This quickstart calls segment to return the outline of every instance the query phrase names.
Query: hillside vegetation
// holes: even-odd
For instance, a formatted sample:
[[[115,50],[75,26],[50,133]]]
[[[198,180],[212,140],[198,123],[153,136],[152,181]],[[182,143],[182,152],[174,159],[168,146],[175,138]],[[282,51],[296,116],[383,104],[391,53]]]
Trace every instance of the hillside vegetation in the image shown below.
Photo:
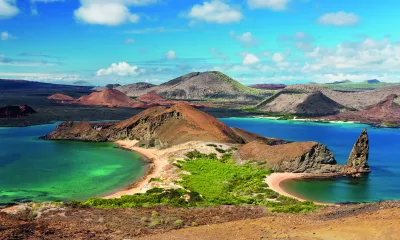
[[[257,205],[267,207],[271,212],[298,213],[311,212],[319,207],[308,201],[303,202],[280,195],[269,188],[263,179],[272,172],[258,167],[249,163],[245,165],[236,165],[231,157],[231,153],[225,153],[221,158],[217,158],[215,153],[208,154],[203,154],[195,150],[187,154],[187,159],[176,162],[176,166],[183,171],[181,175],[182,180],[178,182],[182,189],[167,189],[155,188],[150,190],[143,194],[137,194],[130,196],[124,196],[119,199],[103,199],[93,198],[86,201],[76,201],[69,203],[75,206],[87,206],[101,208],[118,208],[147,207],[163,205],[168,205],[176,207],[200,207],[224,205]]]

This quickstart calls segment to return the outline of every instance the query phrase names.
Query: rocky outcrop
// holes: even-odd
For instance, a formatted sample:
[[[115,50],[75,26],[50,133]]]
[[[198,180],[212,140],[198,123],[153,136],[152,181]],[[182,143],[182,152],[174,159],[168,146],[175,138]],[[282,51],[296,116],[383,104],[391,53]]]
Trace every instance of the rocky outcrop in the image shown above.
[[[346,164],[345,169],[346,174],[354,174],[361,173],[370,172],[370,169],[368,164],[369,152],[369,140],[368,136],[367,131],[365,128],[354,145],[348,159],[348,163]]]
[[[250,161],[266,162],[267,166],[278,172],[309,173],[332,173],[339,172],[342,168],[336,161],[332,152],[325,146],[319,143],[313,142],[296,142],[271,146],[262,141],[254,141],[244,145],[239,150],[241,160]]]
[[[347,176],[360,177],[362,173],[366,173],[370,172],[368,163],[369,149],[369,141],[366,129],[365,128],[354,145],[349,157],[347,165],[338,165],[333,154],[326,146],[315,142],[298,142],[286,143],[275,145],[268,144],[268,142],[258,140],[245,144],[240,148],[239,153],[241,160],[246,161],[266,162],[266,166],[271,168],[275,171],[280,172],[307,173],[313,173],[304,178],[311,178]]]
[[[36,111],[31,107],[27,105],[22,105],[20,106],[8,106],[1,108],[0,109],[0,118],[15,118],[27,115],[36,113]]]

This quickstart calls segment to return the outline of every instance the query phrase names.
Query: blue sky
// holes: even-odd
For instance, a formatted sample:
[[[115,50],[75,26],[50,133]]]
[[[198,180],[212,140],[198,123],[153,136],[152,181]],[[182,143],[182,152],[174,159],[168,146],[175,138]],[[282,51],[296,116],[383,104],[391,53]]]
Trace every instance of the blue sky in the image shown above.
[[[245,84],[264,83],[281,83],[328,82],[347,79],[358,81],[375,78],[389,82],[400,81],[400,69],[399,14],[400,2],[393,0],[368,0],[151,0],[0,0],[0,78],[22,79],[53,82],[72,82],[78,80],[86,80],[98,85],[109,83],[119,83],[123,84],[144,81],[157,84],[193,71],[222,71]]]

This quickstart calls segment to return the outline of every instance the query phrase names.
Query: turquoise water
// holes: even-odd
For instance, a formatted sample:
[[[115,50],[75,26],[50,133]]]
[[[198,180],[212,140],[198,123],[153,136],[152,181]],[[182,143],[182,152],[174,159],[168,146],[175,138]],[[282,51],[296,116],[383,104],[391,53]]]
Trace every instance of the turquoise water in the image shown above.
[[[371,167],[372,173],[359,179],[342,178],[335,180],[320,180],[304,181],[296,180],[283,182],[283,187],[291,193],[314,201],[339,203],[348,202],[369,202],[385,200],[400,200],[400,129],[376,128],[361,124],[339,123],[323,123],[301,122],[288,120],[284,121],[256,118],[226,118],[228,119],[220,119],[231,127],[237,127],[266,136],[274,137],[296,141],[316,141],[327,145],[329,149],[333,151],[338,162],[342,164],[346,162],[353,145],[363,129],[367,127],[370,140],[370,156],[369,163]]]
[[[51,141],[41,140],[37,138],[55,130],[55,124],[50,124],[23,128],[0,128],[0,205],[31,201],[80,200],[95,196],[101,196],[130,185],[135,179],[139,179],[145,172],[145,164],[141,156],[131,151],[115,148],[115,144],[107,143],[92,143],[61,141]]]

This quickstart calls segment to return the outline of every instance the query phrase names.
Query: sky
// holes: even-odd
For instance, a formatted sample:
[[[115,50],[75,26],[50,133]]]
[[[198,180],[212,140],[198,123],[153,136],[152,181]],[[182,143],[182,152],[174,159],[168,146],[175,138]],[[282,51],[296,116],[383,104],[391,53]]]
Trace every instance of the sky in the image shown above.
[[[262,83],[285,83],[330,82],[342,80],[361,81],[373,79],[389,82],[400,82],[400,16],[398,12],[400,1],[394,0],[195,0],[0,0],[0,78],[69,83],[80,80],[88,81],[96,85],[112,83],[127,84],[137,82],[161,83],[191,72],[220,71],[247,85]]]

